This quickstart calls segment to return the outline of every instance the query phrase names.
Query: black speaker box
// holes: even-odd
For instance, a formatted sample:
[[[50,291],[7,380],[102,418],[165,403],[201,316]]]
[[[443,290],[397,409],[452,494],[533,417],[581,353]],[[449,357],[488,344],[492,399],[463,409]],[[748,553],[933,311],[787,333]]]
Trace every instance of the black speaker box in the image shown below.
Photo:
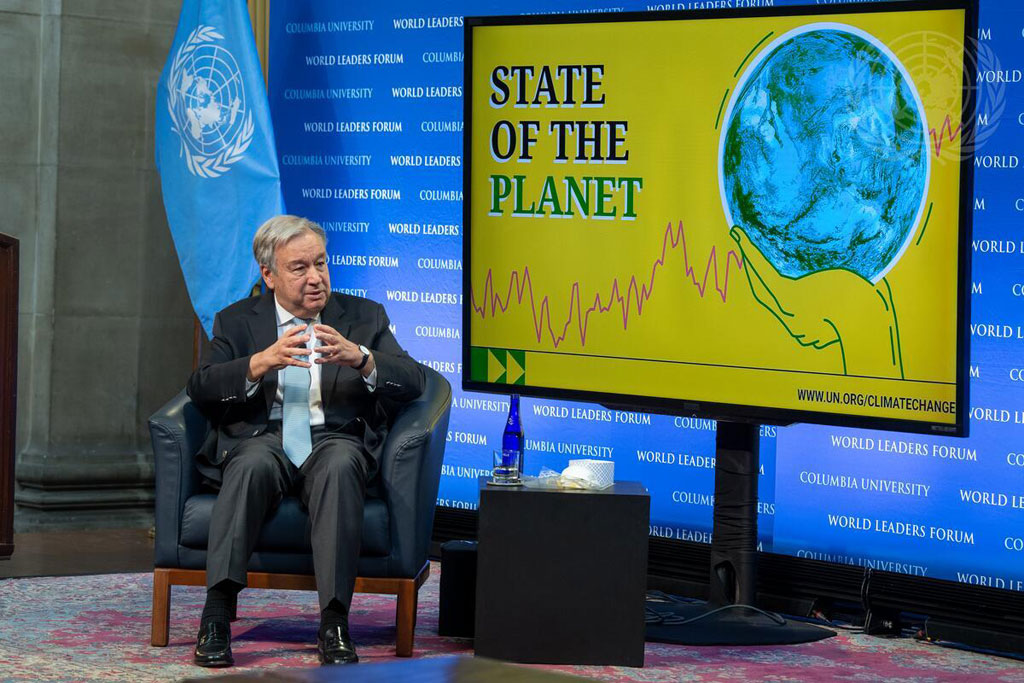
[[[472,541],[454,540],[441,544],[441,568],[439,604],[438,632],[440,636],[474,638],[476,586],[477,543]]]

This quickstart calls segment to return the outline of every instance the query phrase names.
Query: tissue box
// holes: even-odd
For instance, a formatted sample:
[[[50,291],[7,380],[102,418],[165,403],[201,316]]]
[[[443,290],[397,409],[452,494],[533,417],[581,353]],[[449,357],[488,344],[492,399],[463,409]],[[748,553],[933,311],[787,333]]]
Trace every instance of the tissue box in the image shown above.
[[[572,459],[563,473],[566,477],[587,482],[589,488],[602,489],[612,485],[614,481],[614,462],[606,460],[586,459]]]

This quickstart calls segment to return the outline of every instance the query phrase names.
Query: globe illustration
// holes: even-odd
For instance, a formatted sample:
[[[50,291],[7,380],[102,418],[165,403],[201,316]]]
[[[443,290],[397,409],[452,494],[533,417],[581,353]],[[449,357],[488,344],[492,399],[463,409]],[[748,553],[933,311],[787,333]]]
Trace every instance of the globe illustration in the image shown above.
[[[782,275],[794,278],[828,269],[847,269],[875,283],[897,262],[910,240],[922,212],[930,169],[925,133],[925,116],[915,86],[900,64],[875,39],[849,26],[816,24],[787,34],[774,41],[749,67],[735,93],[725,117],[720,148],[720,184],[728,225],[738,225]]]
[[[200,45],[190,52],[187,59],[182,61],[172,87],[171,100],[176,120],[180,122],[183,134],[182,138],[196,154],[214,155],[232,143],[245,118],[245,94],[238,65],[231,53],[217,45],[208,43]]]

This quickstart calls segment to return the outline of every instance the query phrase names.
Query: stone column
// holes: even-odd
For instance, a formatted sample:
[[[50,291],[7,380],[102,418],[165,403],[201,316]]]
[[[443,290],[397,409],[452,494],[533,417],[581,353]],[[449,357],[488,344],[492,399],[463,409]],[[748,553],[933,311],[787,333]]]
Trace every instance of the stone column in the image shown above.
[[[21,342],[19,349],[19,421],[15,528],[20,531],[40,528],[148,525],[151,519],[153,467],[146,418],[183,386],[191,367],[192,313],[166,223],[153,156],[156,84],[171,42],[180,6],[179,0],[0,0],[0,58],[7,66],[0,75],[0,171],[3,206],[14,206],[10,231],[22,240]],[[14,101],[23,108],[19,115],[10,111]]]

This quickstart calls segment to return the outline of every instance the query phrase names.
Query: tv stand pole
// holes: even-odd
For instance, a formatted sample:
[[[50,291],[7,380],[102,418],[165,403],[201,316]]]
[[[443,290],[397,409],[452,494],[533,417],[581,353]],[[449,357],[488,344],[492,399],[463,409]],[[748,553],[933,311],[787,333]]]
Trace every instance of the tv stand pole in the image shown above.
[[[757,563],[757,517],[759,462],[759,425],[719,421],[717,425],[713,519],[708,607],[719,607],[732,604],[754,605],[756,599]]]
[[[647,604],[662,616],[661,622],[648,623],[648,639],[695,645],[751,645],[804,643],[832,636],[835,632],[807,623],[791,621],[756,608],[757,560],[757,523],[760,425],[718,421],[716,438],[715,488],[708,602]]]

